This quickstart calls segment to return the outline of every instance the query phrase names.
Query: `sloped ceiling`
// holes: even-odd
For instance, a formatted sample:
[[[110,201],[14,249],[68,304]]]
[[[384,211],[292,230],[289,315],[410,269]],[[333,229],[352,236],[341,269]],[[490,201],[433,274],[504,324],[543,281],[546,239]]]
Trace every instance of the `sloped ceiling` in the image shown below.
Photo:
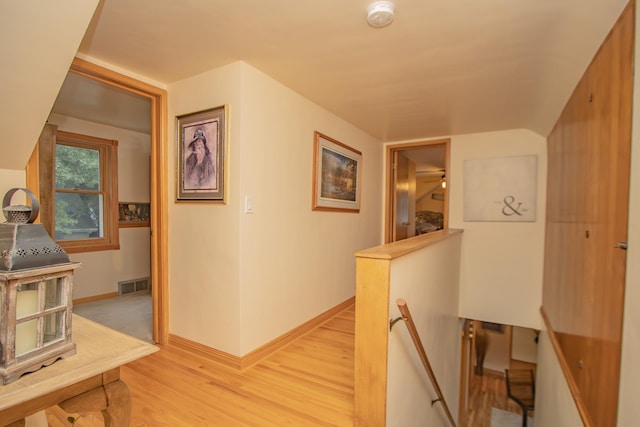
[[[167,84],[239,60],[243,60],[382,141],[392,141],[515,128],[528,128],[546,137],[587,65],[626,4],[626,0],[568,0],[546,1],[500,0],[466,1],[436,0],[395,0],[396,20],[387,28],[375,29],[366,24],[366,11],[370,2],[362,0],[236,0],[232,1],[212,0],[103,0],[79,49],[81,53]]]
[[[150,134],[151,103],[149,99],[131,92],[73,73],[68,73],[52,109],[52,113],[129,130],[141,133]]]
[[[2,129],[0,168],[22,169],[40,132],[77,48],[81,56],[119,67],[166,84],[233,62],[243,60],[380,140],[393,141],[525,127],[546,136],[592,57],[626,4],[626,0],[576,0],[542,1],[487,0],[480,2],[458,2],[446,0],[396,0],[396,20],[389,27],[375,30],[366,24],[367,1],[317,0],[294,1],[286,0],[181,0],[101,0],[85,35],[85,29],[98,0],[65,0],[64,8],[57,2],[2,2],[0,9],[0,56],[6,66],[0,67],[0,125]],[[92,93],[87,89],[79,91],[80,96]]]
[[[44,125],[73,58],[96,8],[98,0],[65,0],[63,6],[60,2],[38,1],[3,1],[0,6],[0,56],[2,63],[0,70],[0,169],[8,169],[19,170],[24,168]]]

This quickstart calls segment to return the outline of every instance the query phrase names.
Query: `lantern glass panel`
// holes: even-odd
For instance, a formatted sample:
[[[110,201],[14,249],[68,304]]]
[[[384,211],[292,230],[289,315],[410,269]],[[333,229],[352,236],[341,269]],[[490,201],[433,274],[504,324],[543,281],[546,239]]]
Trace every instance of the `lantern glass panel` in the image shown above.
[[[36,348],[38,343],[37,336],[37,319],[27,320],[22,320],[26,317],[35,313],[39,312],[38,283],[23,284],[18,286],[16,294],[16,322],[15,345],[15,353],[17,357]]]
[[[39,312],[38,287],[38,282],[33,283],[24,284],[17,286],[16,301],[16,318],[20,319],[24,317]]]
[[[16,327],[15,346],[15,353],[16,357],[28,352],[37,348],[37,319],[33,319],[25,322],[17,323]]]
[[[64,295],[63,290],[63,278],[53,278],[45,281],[45,309],[48,309],[65,305],[65,301],[62,300]]]
[[[57,312],[46,315],[43,319],[44,323],[43,345],[64,338],[64,312]]]

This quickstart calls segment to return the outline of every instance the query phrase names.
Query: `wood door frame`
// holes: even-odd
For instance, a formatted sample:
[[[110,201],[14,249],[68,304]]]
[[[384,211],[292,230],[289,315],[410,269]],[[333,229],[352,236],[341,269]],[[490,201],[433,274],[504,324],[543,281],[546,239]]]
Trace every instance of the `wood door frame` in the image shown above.
[[[154,341],[161,345],[167,344],[168,340],[168,242],[167,161],[167,94],[165,90],[140,81],[97,65],[82,59],[75,58],[70,68],[69,72],[80,75],[149,99],[151,106],[151,163],[150,167],[151,235],[151,262],[153,337]]]
[[[443,138],[441,139],[429,140],[406,143],[390,144],[386,145],[386,159],[385,212],[385,243],[391,243],[393,236],[393,229],[395,225],[395,218],[393,205],[395,188],[394,185],[394,167],[393,163],[394,153],[410,149],[414,149],[436,145],[445,145],[445,169],[448,174],[450,170],[450,150],[451,138]],[[449,184],[445,189],[445,196],[443,217],[444,221],[444,229],[448,229],[449,193]]]
[[[460,372],[459,395],[458,399],[459,405],[459,409],[458,418],[459,422],[467,423],[470,389],[470,383],[473,373],[473,338],[475,332],[473,328],[473,320],[467,319],[462,320],[463,325],[461,333],[461,340],[460,347],[461,351],[460,364]]]

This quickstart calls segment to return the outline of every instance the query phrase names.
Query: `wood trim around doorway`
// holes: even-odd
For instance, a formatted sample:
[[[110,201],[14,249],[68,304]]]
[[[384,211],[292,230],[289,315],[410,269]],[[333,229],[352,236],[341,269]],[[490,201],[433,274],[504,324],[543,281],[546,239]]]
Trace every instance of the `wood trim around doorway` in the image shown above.
[[[445,145],[446,155],[445,169],[448,173],[450,169],[450,148],[451,138],[443,138],[441,139],[429,140],[406,143],[390,144],[386,146],[385,160],[386,168],[385,172],[386,176],[385,193],[385,243],[391,243],[393,236],[393,229],[395,225],[393,211],[394,190],[393,171],[393,163],[394,153],[409,149],[413,149],[435,145]],[[443,218],[444,216],[444,229],[448,229],[449,193],[449,185],[445,190],[445,200]]]
[[[69,72],[87,77],[124,90],[148,98],[151,104],[151,174],[150,178],[151,218],[151,264],[153,319],[153,338],[159,345],[166,345],[168,341],[168,228],[167,173],[168,169],[167,160],[167,94],[165,90],[140,81],[89,62],[83,59],[75,58],[70,68]]]

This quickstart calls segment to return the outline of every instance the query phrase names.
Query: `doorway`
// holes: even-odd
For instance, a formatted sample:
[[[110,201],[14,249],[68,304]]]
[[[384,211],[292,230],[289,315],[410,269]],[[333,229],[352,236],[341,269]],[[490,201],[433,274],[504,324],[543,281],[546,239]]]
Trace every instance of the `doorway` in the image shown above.
[[[388,145],[386,155],[386,184],[385,243],[391,242],[447,228],[448,220],[449,190],[447,184],[447,172],[449,168],[450,146],[450,139],[440,139],[410,143]]]
[[[469,319],[465,319],[461,339],[459,415],[459,426],[464,427],[491,427],[493,418],[513,421],[514,425],[523,425],[523,411],[521,403],[525,402],[525,396],[535,399],[535,380],[537,367],[538,339],[539,331],[529,328]],[[517,388],[512,385],[511,392],[507,384],[508,378],[517,378],[521,379],[526,377],[527,381],[518,381]],[[532,425],[535,415],[532,402],[531,408],[527,408],[528,425]]]
[[[168,338],[168,308],[167,225],[167,184],[166,180],[167,170],[167,120],[166,91],[99,66],[75,57],[68,73],[86,77],[129,93],[144,97],[149,100],[151,109],[150,116],[150,228],[151,248],[150,252],[152,309],[152,332],[153,340],[162,345],[167,344]]]

